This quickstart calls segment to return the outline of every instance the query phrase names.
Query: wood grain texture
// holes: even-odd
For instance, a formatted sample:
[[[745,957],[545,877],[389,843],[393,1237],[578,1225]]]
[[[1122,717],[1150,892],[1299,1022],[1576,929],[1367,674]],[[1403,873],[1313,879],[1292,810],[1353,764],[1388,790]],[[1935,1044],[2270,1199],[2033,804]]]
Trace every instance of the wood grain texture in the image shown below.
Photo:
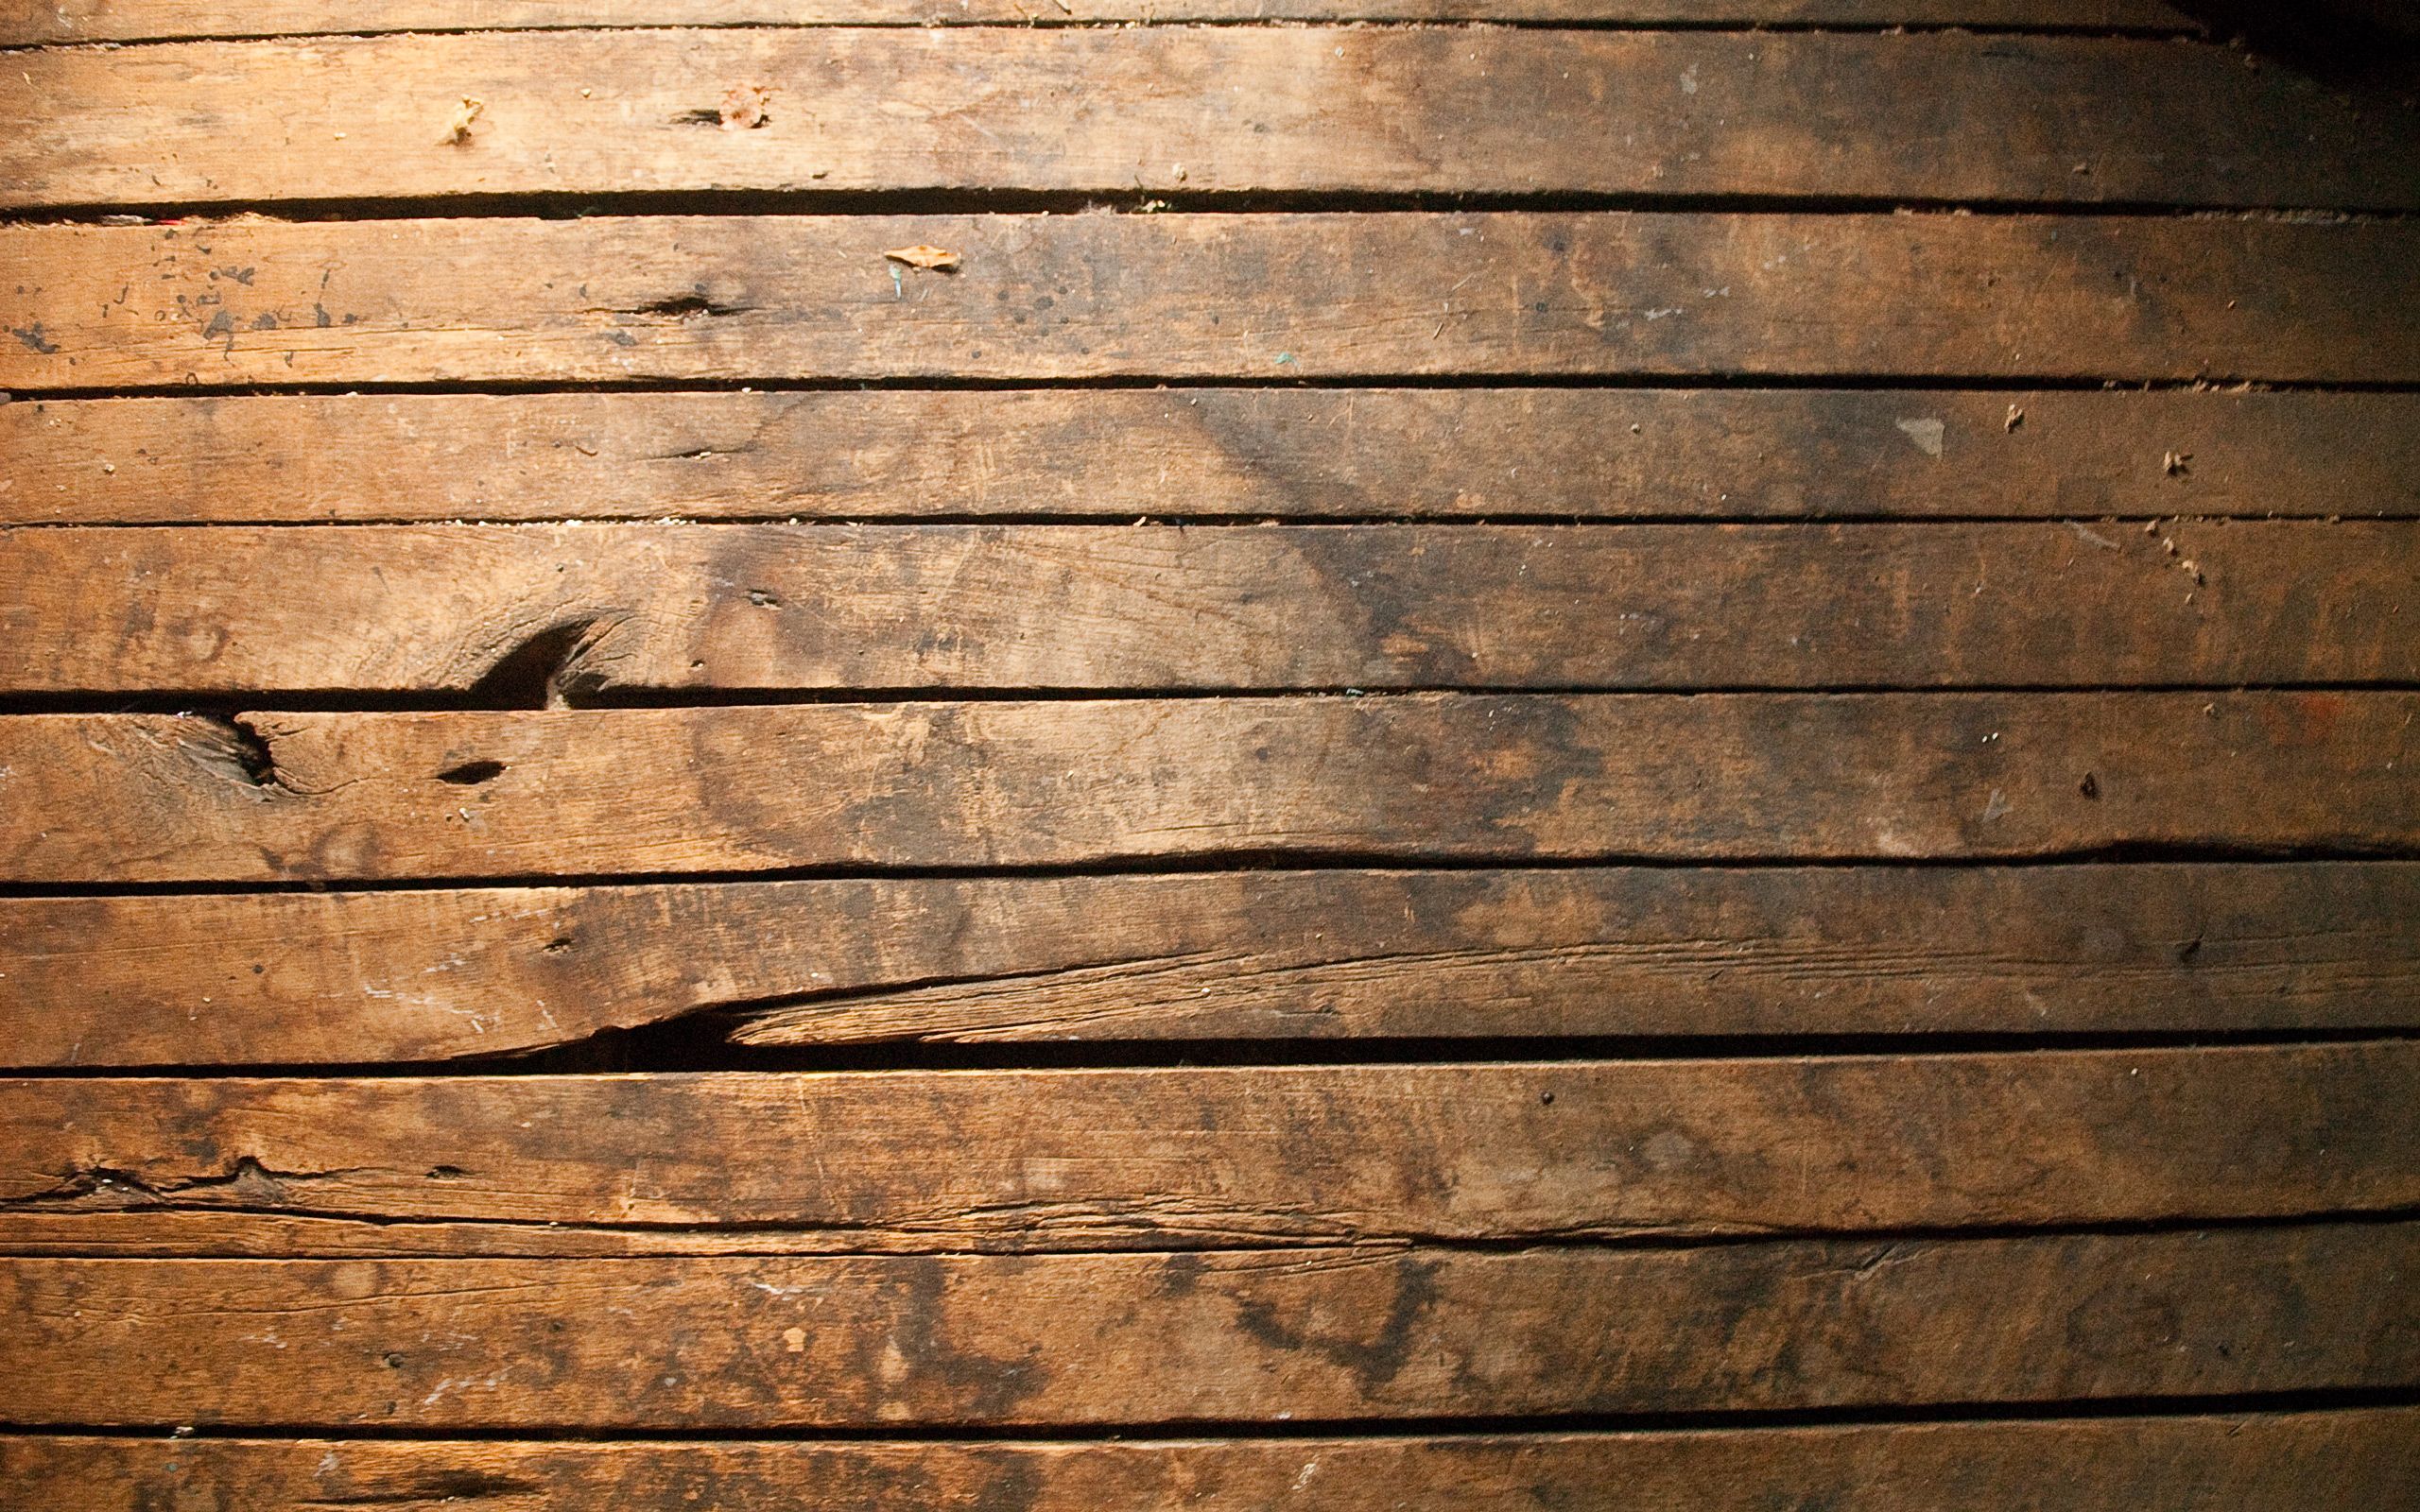
[[[0,637],[26,653],[0,666],[0,692],[273,694],[321,689],[479,695],[551,639],[567,643],[550,676],[573,702],[674,690],[1288,690],[1358,688],[1625,689],[2236,685],[2420,681],[2420,524],[2181,521],[2147,528],[2068,524],[1126,526],[812,525],[311,526],[25,531],[0,539]],[[307,593],[263,593],[265,584],[307,584]]]
[[[2005,28],[2115,28],[2180,33],[2200,28],[2191,16],[2157,0],[921,0],[905,6],[890,0],[602,0],[569,9],[552,0],[379,0],[343,5],[327,0],[0,0],[0,45],[173,38],[611,26],[776,25],[1072,25],[1141,21],[1461,21],[1610,25],[1968,26]]]
[[[286,1427],[677,1429],[1219,1422],[1821,1408],[1882,1403],[2038,1402],[2318,1389],[2408,1388],[2420,1379],[2420,1228],[2357,1224],[2115,1236],[1755,1243],[1678,1249],[1241,1251],[1165,1255],[575,1260],[185,1261],[0,1260],[0,1355],[19,1424],[276,1424]]]
[[[10,802],[0,810],[0,867],[10,881],[46,884],[583,876],[823,867],[1039,867],[1183,857],[1821,859],[2058,855],[2118,846],[2399,851],[2420,842],[2420,790],[2409,778],[2420,696],[2383,693],[1397,696],[1392,696],[1014,701],[402,714],[24,715],[0,722]]]
[[[1931,868],[1567,869],[1489,872],[1269,871],[1151,876],[903,879],[308,893],[0,899],[0,1057],[24,1067],[405,1061],[510,1053],[700,1011],[738,1012],[732,1033],[746,1043],[1601,1036],[2171,1033],[2420,1027],[2420,868],[2392,862]]]
[[[2420,223],[2219,218],[1506,212],[1464,215],[1340,214],[630,217],[0,227],[0,263],[19,271],[0,303],[0,386],[25,390],[209,385],[512,381],[1200,378],[1732,374],[2407,382],[2420,377]],[[904,270],[882,251],[914,244],[958,250],[957,273]]]
[[[590,519],[855,520],[989,515],[1083,519],[1641,518],[2346,516],[2420,514],[2420,395],[2225,391],[2010,392],[1492,387],[1449,389],[1243,389],[306,395],[17,402],[0,409],[0,523],[92,524]]]
[[[2406,1407],[2350,1411],[1669,1432],[1049,1443],[761,1442],[544,1444],[509,1441],[247,1440],[14,1435],[0,1439],[0,1477],[50,1512],[110,1512],[187,1499],[262,1512],[319,1512],[327,1506],[453,1500],[514,1509],[616,1505],[654,1512],[708,1504],[752,1512],[925,1512],[935,1507],[1063,1512],[1180,1504],[1205,1512],[1255,1512],[1309,1499],[1334,1512],[1451,1512],[1539,1505],[1665,1512],[1764,1512],[1797,1501],[1886,1512],[1935,1512],[1943,1506],[2022,1506],[2037,1512],[2102,1512],[2118,1506],[2222,1506],[2239,1512],[2311,1512],[2314,1487],[2326,1487],[2322,1505],[2389,1507],[2420,1499],[2420,1413]]]
[[[225,1255],[347,1252],[377,1225],[379,1254],[837,1251],[1155,1249],[1406,1240],[1525,1241],[2278,1218],[2420,1207],[2420,1043],[2387,1040],[2333,1045],[1676,1061],[1055,1071],[249,1079],[0,1078],[0,1129],[13,1157],[0,1186],[0,1250],[101,1248]]]
[[[2409,209],[2420,206],[2420,118],[2392,98],[2356,101],[2215,44],[2169,41],[1875,34],[1566,31],[1495,28],[1157,26],[947,31],[858,28],[493,33],[54,50],[23,57],[0,82],[0,206],[143,205],[699,190],[1598,194]],[[770,94],[752,128],[724,129],[718,105],[735,87]],[[464,97],[483,106],[458,141],[448,127]]]

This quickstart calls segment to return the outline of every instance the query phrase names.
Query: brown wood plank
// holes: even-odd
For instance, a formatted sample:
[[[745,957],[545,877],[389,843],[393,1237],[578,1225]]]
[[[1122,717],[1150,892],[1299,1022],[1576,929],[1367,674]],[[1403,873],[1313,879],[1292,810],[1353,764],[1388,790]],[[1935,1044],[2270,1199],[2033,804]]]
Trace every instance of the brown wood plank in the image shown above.
[[[2189,33],[2200,26],[2189,15],[2157,0],[924,0],[904,6],[893,0],[597,0],[570,10],[554,0],[0,0],[0,44],[484,28],[549,28],[603,26],[783,25],[1075,25],[1108,22],[1411,20],[1618,25],[1950,26],[2011,28],[2108,28]]]
[[[510,1053],[703,1010],[744,1010],[733,1033],[754,1045],[933,1040],[2187,1032],[2420,1027],[2420,868],[2394,863],[1934,868],[1563,869],[1495,872],[1302,871],[1094,877],[817,881],[360,892],[0,899],[0,1058],[25,1067],[398,1061]]]
[[[478,1225],[515,1226],[504,1251],[613,1252],[635,1230],[680,1228],[698,1250],[1036,1252],[1410,1240],[1521,1241],[2225,1220],[2420,1208],[2420,1043],[2398,1040],[2337,1045],[1625,1062],[1050,1071],[247,1079],[0,1079],[0,1131],[12,1159],[0,1182],[0,1250],[76,1249],[79,1219],[115,1253],[137,1247],[216,1255],[313,1251],[294,1219],[381,1225],[385,1255],[479,1253]],[[155,1208],[177,1220],[165,1232],[147,1227]]]
[[[2123,846],[2401,850],[2420,840],[2420,789],[2409,778],[2420,696],[2360,693],[1474,696],[1010,701],[485,713],[14,716],[0,723],[11,802],[0,809],[0,875],[30,883],[298,881],[743,871],[824,866],[1054,866],[1171,857],[1789,859],[2041,856]]]
[[[188,43],[33,53],[0,77],[0,206],[143,205],[716,189],[798,192],[1021,189],[1083,193],[1545,193],[2411,209],[2420,205],[2420,118],[2394,101],[2340,97],[2290,69],[2252,69],[2230,48],[2172,41],[1878,34],[1566,31],[1501,28],[1160,26],[929,32],[893,28],[571,31]],[[770,94],[752,128],[725,129],[719,104],[734,88]],[[458,141],[449,128],[466,96],[482,106]]]
[[[20,271],[0,303],[0,384],[14,389],[141,387],[186,384],[924,378],[999,379],[1760,374],[2408,381],[2420,377],[2420,223],[2222,218],[1605,213],[1132,215],[619,217],[0,227],[0,263]],[[956,273],[904,269],[882,251],[922,243],[962,254]]]
[[[1253,1251],[1165,1255],[567,1260],[268,1261],[0,1260],[0,1356],[19,1424],[276,1424],[288,1427],[675,1429],[1252,1421],[1815,1408],[2410,1387],[2420,1380],[2419,1226],[2362,1224],[2118,1236],[1753,1243],[1692,1249]]]
[[[1540,688],[2151,686],[2420,681],[2420,524],[2308,521],[2087,524],[1132,526],[450,525],[73,529],[17,532],[0,556],[0,637],[25,653],[0,665],[0,693],[267,693],[327,689],[478,695],[550,637],[566,642],[555,681],[575,701],[661,690]]]
[[[187,1500],[259,1512],[320,1512],[327,1506],[493,1499],[507,1505],[625,1507],[658,1512],[707,1504],[753,1512],[923,1512],[939,1505],[1062,1512],[1180,1504],[1204,1512],[1262,1512],[1312,1493],[1332,1512],[1463,1512],[1474,1506],[1627,1507],[1641,1512],[1766,1512],[1779,1504],[1835,1504],[1879,1512],[1936,1512],[1944,1506],[2022,1506],[2037,1512],[2103,1512],[2115,1506],[2223,1506],[2235,1512],[2308,1512],[2319,1486],[2331,1505],[2386,1507],[2420,1501],[2420,1409],[2385,1407],[2326,1412],[1614,1433],[1046,1443],[855,1442],[567,1443],[10,1436],[0,1439],[0,1478],[48,1512],[112,1512]]]
[[[870,520],[982,514],[1081,518],[1606,518],[2344,516],[2420,514],[2420,395],[2383,393],[2156,391],[1942,392],[1537,388],[1087,390],[306,395],[22,402],[0,406],[0,524],[593,518]]]

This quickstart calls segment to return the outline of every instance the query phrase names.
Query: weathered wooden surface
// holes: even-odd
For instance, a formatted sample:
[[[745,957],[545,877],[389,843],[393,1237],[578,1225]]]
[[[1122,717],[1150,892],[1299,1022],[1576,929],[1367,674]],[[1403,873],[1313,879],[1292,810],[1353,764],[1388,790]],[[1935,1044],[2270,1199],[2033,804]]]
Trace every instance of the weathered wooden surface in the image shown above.
[[[364,1425],[411,1429],[1122,1424],[1808,1408],[2408,1387],[2420,1383],[2420,1293],[2404,1282],[2420,1258],[2420,1226],[2360,1224],[2014,1239],[1781,1242],[1676,1249],[1236,1251],[1172,1255],[565,1260],[274,1261],[0,1260],[0,1357],[19,1423]]]
[[[2408,382],[2420,377],[2420,223],[2207,217],[1495,213],[515,218],[0,227],[0,263],[18,271],[0,301],[0,384],[14,389],[152,387],[182,384],[980,378],[1013,379],[1744,374]],[[958,272],[906,270],[882,253],[916,244],[958,251]]]
[[[2420,395],[2254,391],[2010,392],[1482,387],[1430,390],[1406,388],[305,395],[20,402],[0,408],[0,522],[89,524],[569,519],[869,519],[996,515],[1131,523],[1139,518],[1602,518],[2363,516],[2420,514]]]
[[[707,1504],[753,1512],[926,1512],[935,1506],[1012,1506],[1045,1512],[1184,1504],[1206,1512],[1260,1512],[1306,1498],[1337,1512],[1464,1512],[1475,1507],[1634,1508],[1640,1512],[1767,1512],[1776,1504],[1833,1504],[1882,1512],[2019,1505],[2036,1512],[2106,1512],[2111,1507],[2221,1506],[2236,1512],[2309,1512],[2315,1503],[2388,1508],[2420,1500],[2420,1411],[2372,1407],[2335,1412],[1932,1423],[1672,1432],[1013,1443],[601,1442],[277,1440],[13,1436],[0,1438],[0,1477],[50,1512],[114,1512],[185,1499],[260,1512],[320,1512],[328,1506],[462,1501],[516,1508],[619,1506],[652,1512]]]
[[[0,695],[0,1483],[46,1505],[550,1504],[1864,1507],[2398,1506],[2420,1497],[2420,789],[2411,782],[2420,682],[2420,170],[2411,106],[2338,95],[2149,0],[971,0],[940,17],[845,0],[0,2],[0,45],[22,43],[0,81],[0,200],[48,221],[1,227]],[[547,1062],[399,1075],[399,1064],[545,1048]],[[2338,1409],[2219,1420],[2218,1402]],[[145,220],[255,205],[291,217]]]
[[[0,1248],[286,1254],[362,1249],[374,1224],[379,1254],[608,1253],[663,1244],[693,1252],[1160,1248],[1406,1239],[1524,1241],[2308,1216],[2420,1206],[2420,1044],[2388,1040],[2337,1045],[1771,1059],[1157,1070],[252,1080],[0,1079],[0,1130],[13,1160],[0,1185]]]
[[[2420,696],[2361,693],[1477,696],[1004,701],[489,713],[18,716],[0,723],[11,802],[0,811],[0,875],[35,883],[299,881],[744,871],[822,866],[997,867],[1246,856],[1660,859],[1987,858],[2070,854],[2116,846],[2403,851],[2420,842],[2420,787],[2409,779]]]
[[[926,32],[894,28],[490,33],[54,50],[23,57],[0,79],[0,206],[119,205],[729,189],[815,192],[1018,189],[1068,192],[1553,193],[2410,209],[2420,206],[2420,119],[2392,98],[2358,102],[2212,43],[2055,37],[1360,27],[1145,26]],[[719,103],[736,86],[770,96],[748,127],[725,129]],[[458,140],[448,126],[466,96],[483,107]]]
[[[661,690],[1565,688],[2133,686],[2420,681],[2420,524],[2308,521],[2088,524],[1128,526],[454,525],[74,529],[16,532],[0,554],[0,637],[25,653],[0,666],[1,692],[279,692],[320,689],[479,694],[547,635],[575,645],[556,682],[575,701]],[[265,584],[308,584],[307,594],[263,592]]]
[[[2181,33],[2199,27],[2193,17],[2157,0],[923,0],[904,5],[891,0],[603,0],[570,9],[552,0],[0,0],[0,44],[193,37],[615,26],[752,25],[1070,25],[1109,22],[1414,20],[1616,25],[1948,26],[2106,28]]]
[[[1977,868],[1558,869],[1496,872],[1295,871],[1137,876],[665,884],[630,886],[0,899],[0,1058],[20,1067],[403,1061],[510,1053],[703,1010],[741,1010],[733,1034],[746,1043],[1473,1037],[2163,1033],[2420,1027],[2420,875],[2405,863]]]

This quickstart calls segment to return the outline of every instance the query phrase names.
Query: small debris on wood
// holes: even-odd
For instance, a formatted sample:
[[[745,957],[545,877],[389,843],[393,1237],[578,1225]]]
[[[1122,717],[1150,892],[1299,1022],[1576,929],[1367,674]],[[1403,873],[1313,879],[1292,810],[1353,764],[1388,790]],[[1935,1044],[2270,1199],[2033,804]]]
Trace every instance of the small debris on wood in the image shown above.
[[[2024,423],[2025,412],[2021,406],[2013,404],[2008,406],[2004,422],[2004,431],[2013,433]]]
[[[2173,477],[2188,474],[2192,454],[2170,451],[2164,454],[2162,464],[2164,474]]]
[[[762,85],[736,85],[724,94],[719,105],[718,119],[721,129],[726,130],[752,129],[764,128],[769,120],[769,103],[771,92]]]
[[[440,139],[440,145],[458,146],[467,142],[471,137],[473,125],[484,112],[484,101],[471,97],[463,97],[454,112],[446,134]]]
[[[953,272],[959,268],[961,260],[959,254],[952,250],[927,245],[916,245],[884,250],[883,256],[889,260],[925,270]]]
[[[2094,773],[2087,771],[2083,775],[2078,785],[2079,794],[2088,799],[2097,799],[2100,795],[2100,787]]]

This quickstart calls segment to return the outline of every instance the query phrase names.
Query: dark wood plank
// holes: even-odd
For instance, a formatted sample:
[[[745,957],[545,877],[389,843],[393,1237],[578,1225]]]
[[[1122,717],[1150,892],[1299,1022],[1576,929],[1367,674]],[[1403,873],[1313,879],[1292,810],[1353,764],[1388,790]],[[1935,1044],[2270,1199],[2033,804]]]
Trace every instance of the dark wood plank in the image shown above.
[[[820,866],[1002,867],[1236,856],[1670,859],[1970,858],[2069,854],[2118,846],[2402,851],[2420,840],[2420,789],[2409,778],[2420,696],[2382,693],[1475,696],[1011,701],[490,713],[14,716],[0,723],[12,801],[0,809],[0,874],[31,883],[299,881],[748,871]]]
[[[1934,868],[1563,869],[1495,872],[1294,871],[1142,876],[663,884],[632,886],[0,899],[0,1058],[24,1067],[400,1061],[510,1053],[703,1010],[739,1010],[734,1035],[760,1046],[873,1041],[2168,1032],[2420,1027],[2420,868],[2400,863]]]
[[[1746,374],[2407,382],[2420,377],[2420,224],[2397,221],[1923,215],[1488,214],[629,217],[0,227],[0,263],[19,271],[0,304],[0,384],[13,389],[151,387],[182,384],[961,378],[999,379]],[[905,269],[882,252],[913,244],[950,248],[963,258],[956,273]]]
[[[2420,524],[2221,521],[2137,527],[2083,524],[1126,526],[458,525],[62,529],[15,532],[0,558],[0,637],[25,653],[0,665],[0,693],[278,693],[321,689],[477,695],[549,637],[566,642],[556,682],[575,700],[666,690],[1278,690],[1414,687],[1620,689],[2220,685],[2420,681]],[[266,584],[309,584],[308,594],[262,592]]]
[[[0,0],[0,44],[459,29],[475,27],[544,28],[603,26],[767,25],[1077,25],[1106,22],[1411,20],[1628,25],[1939,26],[2118,29],[2178,33],[2198,30],[2199,22],[2160,0],[920,0],[904,6],[892,0],[598,0],[571,10],[551,0]]]
[[[1917,34],[1561,31],[1507,28],[1158,26],[925,32],[890,28],[558,31],[194,43],[33,53],[0,77],[0,206],[21,208],[718,189],[795,192],[1026,189],[1079,193],[1543,193],[2410,209],[2420,206],[2420,120],[2395,101],[2340,97],[2288,68],[2251,69],[2228,47],[2164,41]],[[747,128],[724,129],[719,104],[735,88],[769,95]],[[458,141],[449,129],[465,97],[482,107]]]
[[[2309,1512],[2317,1486],[2331,1505],[2386,1507],[2420,1501],[2420,1409],[2371,1408],[2338,1412],[1887,1424],[1677,1432],[1115,1441],[1080,1443],[735,1442],[702,1443],[195,1439],[21,1435],[0,1438],[0,1477],[48,1512],[112,1512],[187,1500],[259,1512],[319,1512],[328,1506],[493,1500],[508,1506],[617,1506],[661,1512],[704,1504],[751,1512],[923,1512],[939,1505],[1061,1512],[1180,1504],[1204,1512],[1258,1512],[1312,1495],[1331,1512],[1464,1512],[1476,1506],[1629,1507],[1638,1512],[1768,1512],[1776,1505],[1834,1504],[1879,1512],[1936,1512],[1944,1506],[2022,1506],[2037,1512],[2103,1512],[2115,1506],[2223,1506],[2235,1512]]]
[[[183,1261],[0,1260],[0,1356],[19,1424],[276,1424],[286,1427],[684,1429],[1366,1419],[2075,1400],[2323,1389],[2409,1388],[2420,1381],[2419,1226],[2360,1224],[2116,1236],[1761,1243],[1674,1249],[1254,1251],[1163,1255],[580,1260]]]
[[[1244,389],[310,395],[20,402],[0,408],[0,524],[586,519],[890,519],[992,515],[1080,518],[1621,518],[2344,516],[2420,514],[2420,395],[2178,390],[1999,392],[1495,387],[1449,389]]]
[[[2420,1043],[2388,1040],[2333,1045],[1767,1059],[1081,1071],[280,1079],[0,1079],[0,1131],[13,1159],[0,1184],[0,1249],[76,1249],[90,1232],[110,1248],[229,1255],[355,1250],[373,1224],[382,1254],[643,1252],[658,1240],[691,1252],[1053,1250],[1416,1240],[1522,1241],[2261,1218],[2420,1208]],[[354,1231],[331,1247],[295,1219]],[[1923,1150],[1920,1160],[1876,1160],[1883,1147]]]

